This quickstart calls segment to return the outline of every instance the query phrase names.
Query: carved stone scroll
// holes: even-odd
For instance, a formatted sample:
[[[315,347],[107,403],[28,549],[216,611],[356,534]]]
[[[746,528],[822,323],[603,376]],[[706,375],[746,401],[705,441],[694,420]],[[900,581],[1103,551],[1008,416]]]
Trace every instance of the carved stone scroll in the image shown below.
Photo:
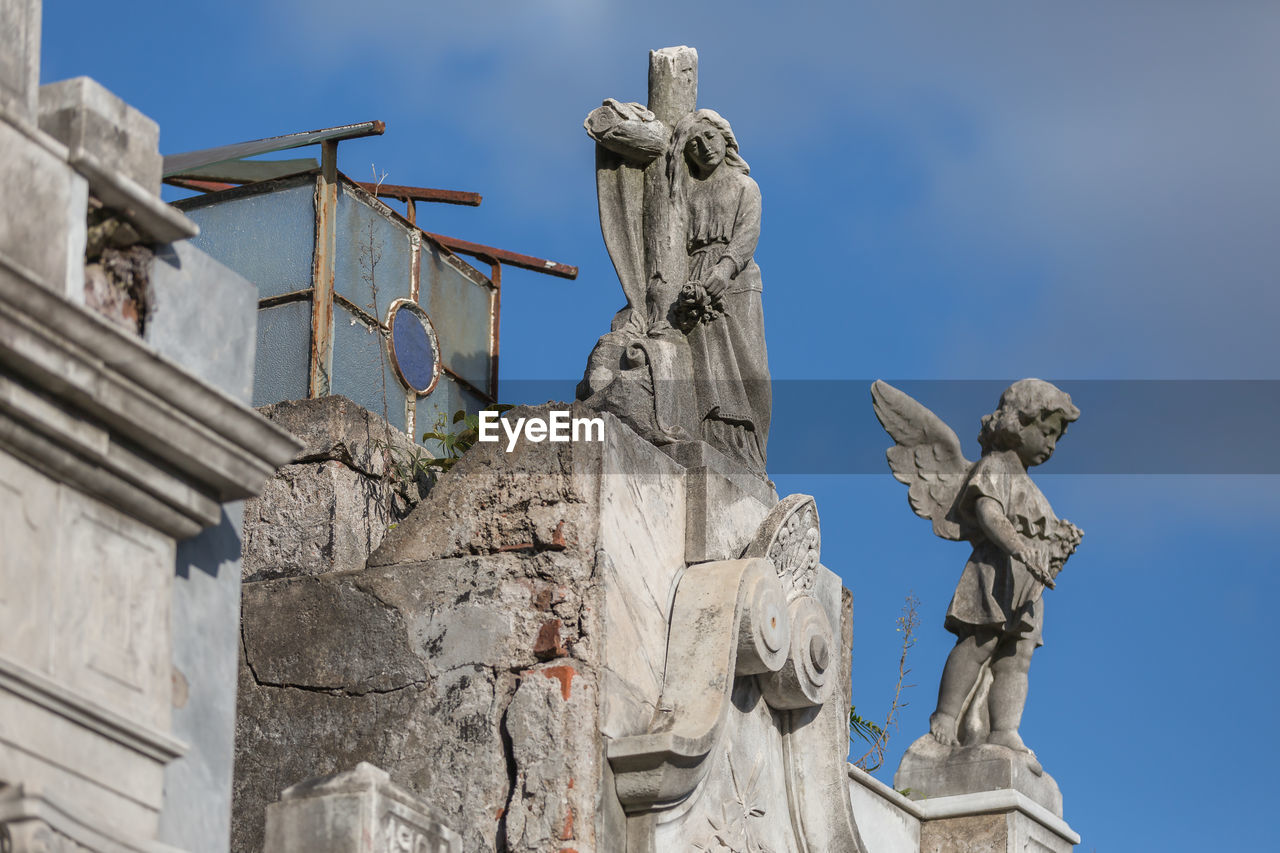
[[[734,675],[776,671],[786,662],[790,633],[784,596],[771,563],[760,558],[704,563],[690,568],[680,582],[673,609],[666,671],[668,675],[657,715],[646,733],[616,740],[607,751],[621,804],[629,812],[671,806],[687,797],[710,769],[706,759],[720,741],[731,702]]]

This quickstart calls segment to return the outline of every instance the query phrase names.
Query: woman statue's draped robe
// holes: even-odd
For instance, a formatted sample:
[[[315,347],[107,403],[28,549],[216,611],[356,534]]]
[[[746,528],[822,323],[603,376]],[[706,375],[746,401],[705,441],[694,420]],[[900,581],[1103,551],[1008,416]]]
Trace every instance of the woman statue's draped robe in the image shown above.
[[[771,408],[771,392],[764,332],[761,273],[753,258],[761,226],[761,196],[757,184],[745,173],[724,162],[705,180],[686,179],[684,187],[687,221],[688,279],[699,283],[722,259],[729,259],[737,273],[719,299],[724,310],[715,318],[693,325],[688,334],[692,356],[701,438],[759,473],[764,473]]]

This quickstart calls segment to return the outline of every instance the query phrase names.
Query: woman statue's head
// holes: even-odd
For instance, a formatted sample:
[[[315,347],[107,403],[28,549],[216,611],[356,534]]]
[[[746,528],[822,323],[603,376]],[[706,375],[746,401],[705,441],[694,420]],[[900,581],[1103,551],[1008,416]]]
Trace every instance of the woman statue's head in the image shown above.
[[[667,154],[667,171],[673,197],[681,193],[686,170],[680,167],[687,164],[688,170],[702,178],[707,177],[723,164],[749,175],[749,166],[739,153],[739,147],[729,122],[712,109],[700,109],[684,116],[676,125]]]

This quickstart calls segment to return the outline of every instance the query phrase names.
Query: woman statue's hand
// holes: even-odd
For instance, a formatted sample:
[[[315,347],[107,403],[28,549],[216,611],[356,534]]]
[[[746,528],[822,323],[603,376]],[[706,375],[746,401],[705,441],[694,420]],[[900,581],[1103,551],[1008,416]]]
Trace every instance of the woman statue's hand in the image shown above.
[[[727,289],[733,277],[735,271],[732,262],[723,258],[713,269],[703,282],[703,286],[710,297],[718,299]]]

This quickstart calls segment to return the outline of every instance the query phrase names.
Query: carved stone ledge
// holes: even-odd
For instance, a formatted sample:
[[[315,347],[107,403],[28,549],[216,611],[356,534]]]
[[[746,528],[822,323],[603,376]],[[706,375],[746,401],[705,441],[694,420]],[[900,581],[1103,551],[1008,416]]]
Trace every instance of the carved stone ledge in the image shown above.
[[[219,503],[254,495],[278,466],[290,460],[300,447],[296,439],[241,404],[162,358],[154,350],[90,313],[45,290],[0,260],[0,446],[47,474],[179,539],[188,537],[219,521]]]
[[[149,726],[115,712],[97,702],[87,698],[41,674],[0,655],[0,689],[17,695],[47,710],[160,763],[166,763],[184,754],[186,747],[182,742]]]
[[[177,849],[157,842],[134,838],[114,831],[111,821],[103,819],[100,815],[84,813],[44,791],[25,784],[6,784],[0,781],[0,849],[5,853],[181,853]]]

